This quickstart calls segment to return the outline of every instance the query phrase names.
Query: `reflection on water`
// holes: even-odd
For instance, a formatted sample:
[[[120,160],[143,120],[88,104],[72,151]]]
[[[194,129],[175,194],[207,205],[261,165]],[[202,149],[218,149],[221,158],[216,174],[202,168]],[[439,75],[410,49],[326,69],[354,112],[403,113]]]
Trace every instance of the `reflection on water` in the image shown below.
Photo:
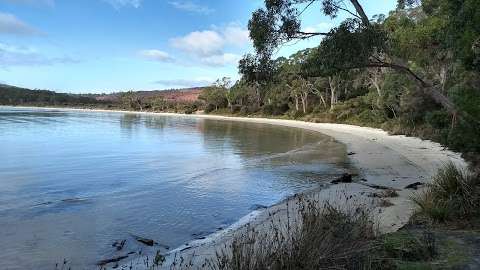
[[[125,248],[119,253],[149,249],[134,240],[132,234],[154,239],[161,244],[176,247],[195,238],[231,224],[249,212],[252,205],[270,205],[291,194],[318,185],[333,174],[340,173],[345,166],[345,150],[343,146],[320,134],[298,129],[249,123],[133,114],[41,110],[0,107],[0,223],[1,269],[49,269],[66,258],[74,269],[88,268],[100,259],[120,255],[112,245],[116,241],[127,240]]]

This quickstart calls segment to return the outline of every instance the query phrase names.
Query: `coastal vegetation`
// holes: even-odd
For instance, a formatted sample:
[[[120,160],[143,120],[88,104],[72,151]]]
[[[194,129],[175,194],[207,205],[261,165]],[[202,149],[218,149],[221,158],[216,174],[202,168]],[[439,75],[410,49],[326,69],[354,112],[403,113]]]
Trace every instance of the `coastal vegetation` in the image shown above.
[[[418,214],[427,218],[434,222],[462,224],[464,225],[478,222],[478,218],[480,215],[480,180],[478,176],[468,171],[464,171],[449,163],[439,170],[437,174],[425,190],[413,197],[413,200],[419,208]]]
[[[0,84],[0,105],[32,106],[70,106],[74,107],[87,106],[95,106],[95,107],[104,105],[104,102],[98,100],[88,95],[57,93],[53,91],[45,90],[33,90]]]
[[[478,256],[475,252],[479,247],[475,242],[478,237],[478,199],[480,195],[478,180],[471,172],[463,172],[452,164],[447,164],[434,177],[432,184],[412,198],[417,205],[415,217],[399,231],[383,235],[376,229],[373,211],[364,205],[356,203],[350,204],[343,208],[334,207],[327,203],[319,207],[319,202],[302,195],[298,198],[299,222],[287,222],[292,225],[287,227],[275,221],[273,217],[266,232],[252,228],[232,241],[230,246],[217,254],[216,260],[207,262],[211,269],[342,269],[476,269],[477,265],[473,263]]]

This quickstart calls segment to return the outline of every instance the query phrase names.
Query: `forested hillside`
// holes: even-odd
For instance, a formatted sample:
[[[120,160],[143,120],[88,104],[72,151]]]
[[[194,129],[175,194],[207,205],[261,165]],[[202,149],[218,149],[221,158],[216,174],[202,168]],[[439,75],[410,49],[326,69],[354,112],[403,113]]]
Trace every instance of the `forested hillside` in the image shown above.
[[[235,114],[254,114],[273,115],[318,122],[338,122],[383,128],[395,134],[407,134],[432,139],[472,157],[480,151],[480,1],[474,0],[399,0],[397,9],[386,16],[365,14],[360,1],[319,0],[266,0],[264,8],[255,11],[249,22],[249,29],[256,51],[254,55],[247,55],[238,63],[242,78],[231,89],[220,83],[204,94],[208,110],[228,111]],[[340,13],[350,16],[337,27],[326,33],[303,32],[301,14],[308,8],[335,19]],[[318,47],[302,50],[287,58],[274,58],[274,52],[285,43],[316,37],[323,37]]]
[[[47,90],[34,90],[7,85],[0,85],[0,105],[29,106],[44,106],[106,109],[111,109],[141,111],[171,111],[175,112],[190,113],[202,107],[202,103],[197,99],[203,90],[201,87],[197,88],[176,89],[145,91],[133,91],[119,92],[107,94],[75,94],[59,93]]]
[[[57,93],[53,91],[43,90],[33,90],[22,88],[6,85],[0,85],[0,105],[26,105],[37,106],[74,106],[95,105],[99,105],[103,102],[98,101],[93,97],[89,97],[80,95]]]

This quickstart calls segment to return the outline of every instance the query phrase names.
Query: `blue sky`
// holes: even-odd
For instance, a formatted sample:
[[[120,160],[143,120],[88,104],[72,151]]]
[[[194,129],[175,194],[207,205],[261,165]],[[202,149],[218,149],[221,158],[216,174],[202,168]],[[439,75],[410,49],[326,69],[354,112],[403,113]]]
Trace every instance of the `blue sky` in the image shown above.
[[[208,85],[218,78],[226,76],[238,79],[237,62],[242,55],[252,50],[246,26],[252,11],[262,6],[263,1],[257,0],[0,0],[0,82],[24,87],[55,90],[65,92],[83,93],[88,92],[96,93],[129,90],[148,90]],[[304,14],[302,27],[307,30],[320,30],[327,31],[341,20],[342,16],[333,21],[320,15],[319,8],[315,6]],[[386,14],[395,7],[395,0],[362,0],[368,15]],[[288,55],[301,48],[317,46],[319,38],[282,46],[277,55]]]

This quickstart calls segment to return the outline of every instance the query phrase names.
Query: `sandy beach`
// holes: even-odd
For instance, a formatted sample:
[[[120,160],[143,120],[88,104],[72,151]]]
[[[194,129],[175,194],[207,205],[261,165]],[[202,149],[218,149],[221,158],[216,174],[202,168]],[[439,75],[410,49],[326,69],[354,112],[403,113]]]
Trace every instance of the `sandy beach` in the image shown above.
[[[112,112],[146,114],[182,117],[190,117],[228,121],[239,121],[300,128],[319,132],[331,137],[342,144],[346,145],[350,161],[358,171],[358,176],[354,177],[353,183],[330,185],[326,188],[309,191],[306,195],[320,201],[327,201],[338,207],[345,207],[352,203],[367,205],[374,209],[375,218],[380,232],[385,233],[396,231],[407,223],[413,211],[413,206],[409,198],[415,191],[405,187],[416,182],[428,183],[438,168],[451,161],[460,168],[468,166],[459,154],[446,149],[438,143],[411,137],[401,136],[391,136],[387,132],[377,129],[341,124],[313,123],[291,120],[286,120],[259,118],[230,117],[211,115],[190,115],[166,113],[135,112],[73,109],[64,110]],[[193,264],[193,269],[202,269],[202,265],[205,261],[215,257],[215,253],[220,249],[228,244],[235,235],[240,235],[250,228],[254,227],[258,230],[268,230],[267,221],[273,218],[285,221],[287,210],[295,205],[296,195],[266,209],[255,211],[246,216],[230,227],[204,239],[191,242],[166,254],[165,269],[170,269],[171,262],[181,260]],[[372,198],[370,195],[378,190],[378,186],[396,190],[399,196],[388,200],[394,205],[387,207],[378,206],[378,198]],[[124,262],[127,267],[133,265],[135,269],[147,268],[144,263],[144,258],[139,257]],[[177,269],[182,269],[177,263]]]

